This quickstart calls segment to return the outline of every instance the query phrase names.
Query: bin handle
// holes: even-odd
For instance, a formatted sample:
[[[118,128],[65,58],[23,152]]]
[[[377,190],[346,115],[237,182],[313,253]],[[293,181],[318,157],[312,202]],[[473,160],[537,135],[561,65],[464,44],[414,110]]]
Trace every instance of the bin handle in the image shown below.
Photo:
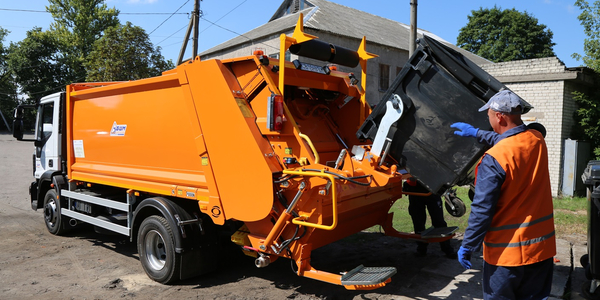
[[[425,52],[421,50],[420,50],[413,55],[415,57],[416,57],[416,53],[420,52],[421,53],[424,55],[421,57],[416,65],[412,64],[412,61],[409,61],[410,66],[415,70],[419,71],[418,70],[422,62],[424,62],[428,56],[429,55]]]
[[[338,222],[337,211],[337,194],[335,182],[335,177],[331,174],[318,172],[308,171],[299,171],[283,170],[283,173],[292,175],[309,176],[324,177],[330,180],[331,184],[332,206],[332,225],[325,225],[308,222],[301,220],[303,217],[299,217],[292,219],[292,223],[298,225],[302,225],[307,227],[311,227],[326,230],[332,230],[336,228]]]

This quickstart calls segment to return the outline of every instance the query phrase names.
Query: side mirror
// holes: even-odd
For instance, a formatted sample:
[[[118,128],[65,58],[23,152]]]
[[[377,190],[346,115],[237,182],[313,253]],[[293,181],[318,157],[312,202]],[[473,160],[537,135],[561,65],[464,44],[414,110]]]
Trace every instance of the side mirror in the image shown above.
[[[24,108],[20,106],[18,106],[15,110],[13,124],[13,137],[20,141],[23,139],[24,128],[23,124],[23,120]]]

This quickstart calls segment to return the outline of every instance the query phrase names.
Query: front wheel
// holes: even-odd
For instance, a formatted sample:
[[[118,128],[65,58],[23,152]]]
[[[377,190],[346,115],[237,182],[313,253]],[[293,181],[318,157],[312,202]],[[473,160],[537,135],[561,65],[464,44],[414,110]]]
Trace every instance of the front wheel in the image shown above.
[[[53,189],[49,189],[44,198],[44,217],[45,223],[47,228],[50,233],[56,235],[60,235],[64,234],[67,230],[67,226],[68,218],[60,214],[61,208],[60,200],[58,199],[56,191]]]
[[[147,275],[153,280],[165,284],[175,281],[179,279],[180,254],[175,252],[174,237],[172,230],[170,226],[164,217],[155,215],[147,218],[141,223],[137,238],[138,244],[138,251],[141,263]]]

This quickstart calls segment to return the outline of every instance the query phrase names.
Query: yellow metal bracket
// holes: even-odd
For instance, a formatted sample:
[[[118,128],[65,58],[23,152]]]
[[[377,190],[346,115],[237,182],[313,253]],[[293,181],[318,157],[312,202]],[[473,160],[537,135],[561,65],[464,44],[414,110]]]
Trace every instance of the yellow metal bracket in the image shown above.
[[[300,13],[295,29],[291,37],[289,37],[283,33],[280,36],[280,44],[279,67],[279,90],[281,95],[284,96],[284,84],[285,62],[285,53],[291,45],[300,43],[308,41],[317,38],[316,36],[304,33],[303,18],[303,13]]]
[[[376,54],[370,53],[366,51],[366,38],[364,35],[357,51],[359,55],[359,61],[361,68],[361,76],[362,92],[360,100],[362,104],[360,114],[360,120],[359,124],[363,124],[363,123],[367,116],[366,115],[365,108],[367,104],[366,97],[366,88],[367,66],[367,60],[378,57]]]
[[[308,176],[323,177],[329,179],[331,183],[332,207],[332,225],[325,225],[307,222],[301,219],[303,217],[298,217],[291,220],[293,224],[316,228],[326,230],[332,230],[336,228],[338,222],[337,211],[337,194],[335,182],[335,177],[331,174],[319,172],[309,171],[299,171],[283,170],[283,173],[286,174],[304,176]]]

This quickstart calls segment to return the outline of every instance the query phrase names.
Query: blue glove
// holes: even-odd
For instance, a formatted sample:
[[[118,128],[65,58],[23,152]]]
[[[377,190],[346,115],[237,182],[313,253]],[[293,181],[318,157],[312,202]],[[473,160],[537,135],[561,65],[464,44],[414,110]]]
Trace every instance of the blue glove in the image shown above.
[[[461,246],[457,254],[459,263],[466,269],[471,269],[472,264],[470,263],[471,255],[472,251],[466,248]]]
[[[479,128],[475,128],[471,125],[466,123],[460,122],[458,122],[451,125],[450,126],[450,127],[459,129],[461,131],[455,131],[454,134],[465,137],[477,137],[477,134],[479,130]]]

